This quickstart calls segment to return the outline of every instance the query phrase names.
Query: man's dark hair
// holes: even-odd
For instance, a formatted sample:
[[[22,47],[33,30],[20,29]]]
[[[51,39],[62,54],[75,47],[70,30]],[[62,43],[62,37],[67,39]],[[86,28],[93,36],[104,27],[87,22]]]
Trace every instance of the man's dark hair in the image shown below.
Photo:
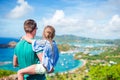
[[[33,32],[34,29],[37,28],[37,24],[33,19],[29,19],[25,21],[24,24],[24,29],[26,33],[29,33]]]

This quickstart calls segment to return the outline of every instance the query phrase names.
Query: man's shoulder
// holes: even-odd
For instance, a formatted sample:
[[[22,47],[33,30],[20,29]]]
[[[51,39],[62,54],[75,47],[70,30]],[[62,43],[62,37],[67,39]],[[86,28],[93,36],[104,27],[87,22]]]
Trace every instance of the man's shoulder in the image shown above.
[[[24,40],[20,40],[16,45],[16,47],[21,46],[31,46],[31,44]]]

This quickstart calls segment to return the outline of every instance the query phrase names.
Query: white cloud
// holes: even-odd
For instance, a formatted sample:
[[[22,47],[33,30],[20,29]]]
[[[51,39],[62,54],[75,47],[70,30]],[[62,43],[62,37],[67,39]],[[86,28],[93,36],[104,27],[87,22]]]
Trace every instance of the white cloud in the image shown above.
[[[56,10],[56,11],[52,19],[54,22],[58,21],[63,18],[64,18],[64,12],[61,10]]]
[[[114,15],[110,21],[109,24],[113,26],[119,26],[120,24],[120,19],[119,15]]]
[[[106,37],[111,38],[120,38],[120,34],[119,36],[120,32],[120,19],[119,15],[114,15],[110,18],[112,19],[107,20],[109,21],[103,25],[102,24],[101,34],[104,36],[102,37],[108,38]]]
[[[19,18],[23,16],[33,9],[27,2],[27,1],[22,0],[18,0],[18,4],[15,8],[11,10],[9,14],[6,16],[9,18]]]
[[[59,30],[58,34],[59,33],[66,34],[75,34],[79,35],[79,33],[85,33],[86,31],[86,29],[91,29],[94,24],[94,20],[88,19],[90,20],[82,20],[78,18],[72,18],[72,16],[70,17],[66,17],[63,10],[55,10],[57,11],[53,14],[52,18],[48,19],[49,18],[44,18],[43,20],[43,24],[46,25],[50,24],[51,25],[55,26],[57,30]]]
[[[48,19],[44,18],[44,22],[45,26],[47,24],[55,25],[56,24],[60,24],[58,22],[64,19],[64,14],[63,10],[56,10],[56,11],[53,15],[51,19]]]
[[[84,19],[83,17],[82,21],[80,18],[73,18],[72,16],[68,17],[66,17],[63,10],[56,10],[56,11],[51,18],[47,19],[49,18],[44,18],[43,23],[45,25],[50,24],[54,26],[55,26],[56,29],[58,34],[72,34],[80,36],[84,36],[94,38],[109,38],[113,37],[115,38],[120,37],[119,35],[120,33],[120,19],[119,15],[114,15],[110,20],[109,18],[108,22],[102,23],[97,23],[99,22],[92,19]]]
[[[120,35],[120,16],[118,15],[114,15],[110,21],[109,20],[108,26],[111,28],[109,28],[111,32],[115,33],[119,33]]]

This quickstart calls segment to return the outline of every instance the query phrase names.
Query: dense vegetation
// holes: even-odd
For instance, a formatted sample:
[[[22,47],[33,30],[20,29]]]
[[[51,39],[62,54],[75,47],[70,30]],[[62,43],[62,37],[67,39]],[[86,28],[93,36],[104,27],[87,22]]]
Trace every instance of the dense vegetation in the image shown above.
[[[12,74],[16,74],[16,72],[7,70],[0,70],[0,77],[3,77],[8,76]]]
[[[58,44],[59,51],[67,51],[72,50],[77,47],[73,46],[72,46],[68,44]]]
[[[93,66],[90,67],[90,71],[88,72],[89,76],[89,78],[87,79],[92,80],[120,80],[120,69],[119,71],[120,67],[120,64],[116,64],[118,65],[114,65],[108,66],[109,65],[103,66],[99,65]]]

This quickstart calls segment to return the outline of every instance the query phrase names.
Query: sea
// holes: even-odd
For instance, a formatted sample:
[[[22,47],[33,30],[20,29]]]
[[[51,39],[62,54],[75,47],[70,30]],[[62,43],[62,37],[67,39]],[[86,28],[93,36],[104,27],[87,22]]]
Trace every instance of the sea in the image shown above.
[[[80,44],[76,43],[70,43],[68,44],[73,45],[79,47],[79,49],[77,49],[74,51],[68,51],[63,53],[63,52],[60,53],[60,57],[57,64],[55,68],[55,72],[66,72],[82,66],[83,64],[83,62],[79,60],[75,60],[74,57],[75,53],[78,52],[86,52],[86,49],[84,48],[93,47],[97,47],[108,46],[112,46],[108,44],[91,43],[78,43]],[[0,69],[9,70],[16,71],[19,69],[14,67],[13,67],[12,63],[14,51],[14,48],[0,48]],[[19,38],[0,38],[0,44],[7,44],[11,41],[15,41],[18,42],[19,40]],[[104,51],[102,50],[92,50],[94,51],[89,51],[90,56],[91,55],[96,55],[97,53],[97,55],[101,53],[102,52]]]
[[[68,52],[64,53],[66,54],[61,54],[60,52],[60,57],[57,64],[55,68],[55,72],[64,72],[75,69],[76,68],[82,66],[83,62],[79,60],[75,60],[73,54],[74,53]],[[13,67],[12,63],[14,51],[14,48],[0,48],[0,69],[7,70],[17,71],[19,69],[14,67]],[[19,40],[20,39],[12,38],[0,38],[0,44],[7,44],[11,41],[15,41],[18,42]]]

